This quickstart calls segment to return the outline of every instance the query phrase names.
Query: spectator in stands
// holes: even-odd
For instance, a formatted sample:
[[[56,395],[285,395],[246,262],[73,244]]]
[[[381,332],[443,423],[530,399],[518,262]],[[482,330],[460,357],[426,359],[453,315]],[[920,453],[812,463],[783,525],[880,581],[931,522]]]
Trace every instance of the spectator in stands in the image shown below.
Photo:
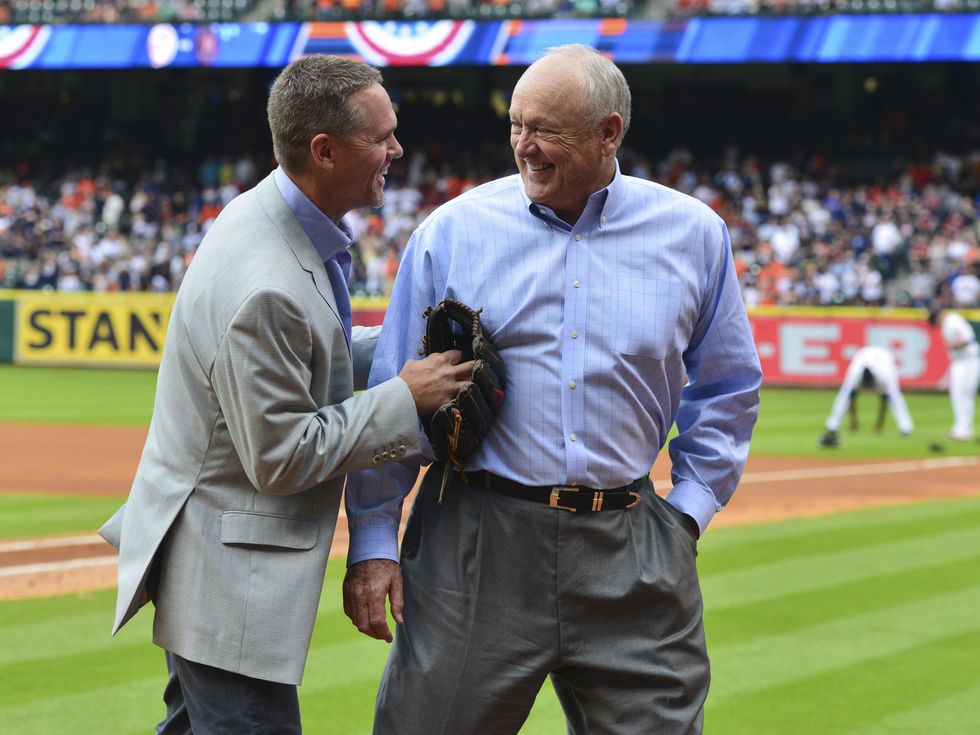
[[[928,306],[937,285],[943,284],[952,304],[966,308],[979,305],[974,269],[980,260],[977,234],[980,224],[975,203],[975,156],[936,155],[927,166],[915,160],[880,187],[850,180],[846,167],[810,167],[806,174],[783,160],[764,168],[755,157],[728,150],[716,170],[698,164],[688,150],[674,150],[658,163],[625,151],[623,168],[704,198],[727,220],[747,299],[774,304],[811,303],[815,285],[818,303],[826,305],[865,304]],[[143,275],[138,254],[132,268],[127,264],[134,251],[156,250],[162,240],[185,261],[191,259],[201,237],[233,193],[250,188],[268,164],[260,155],[204,158],[192,183],[177,169],[146,166],[140,173],[124,177],[113,171],[65,171],[59,180],[5,179],[0,171],[0,257],[8,258],[6,287],[37,282],[26,276],[43,249],[70,250],[82,288],[147,289],[152,278]],[[351,291],[386,296],[383,274],[391,245],[401,252],[411,231],[434,207],[507,170],[493,150],[454,156],[452,167],[437,146],[420,147],[402,167],[392,169],[390,197],[381,212],[354,213],[355,247],[365,275]],[[108,258],[96,252],[105,237],[118,241]],[[791,286],[797,276],[808,281],[805,290]],[[169,278],[171,289],[180,279]]]

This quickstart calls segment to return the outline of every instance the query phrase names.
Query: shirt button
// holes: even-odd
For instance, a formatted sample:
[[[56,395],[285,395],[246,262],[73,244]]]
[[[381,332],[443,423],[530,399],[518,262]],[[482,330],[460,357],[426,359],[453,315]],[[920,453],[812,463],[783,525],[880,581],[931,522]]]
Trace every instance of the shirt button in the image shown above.
[[[577,434],[575,433],[571,433],[569,438],[573,442],[577,440]]]
[[[576,339],[578,335],[578,334],[577,330],[572,330],[570,334],[570,335],[572,339]]]
[[[572,380],[573,381],[569,381],[568,386],[571,389],[575,389],[577,384],[576,381]]]
[[[582,283],[578,280],[574,280],[573,285],[575,288],[579,288],[581,284]]]
[[[607,221],[607,218],[604,214],[600,219],[601,222],[604,223]]]
[[[576,234],[574,239],[579,242],[582,238],[581,234]]]

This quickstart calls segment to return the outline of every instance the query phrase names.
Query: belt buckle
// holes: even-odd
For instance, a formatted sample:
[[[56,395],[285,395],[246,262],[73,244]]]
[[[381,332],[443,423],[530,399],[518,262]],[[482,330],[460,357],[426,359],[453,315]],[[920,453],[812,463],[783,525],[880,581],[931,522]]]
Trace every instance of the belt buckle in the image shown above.
[[[579,492],[579,488],[574,486],[552,486],[552,488],[549,500],[549,507],[555,509],[560,509],[572,512],[577,512],[577,508],[570,506],[562,505],[559,503],[560,491]]]

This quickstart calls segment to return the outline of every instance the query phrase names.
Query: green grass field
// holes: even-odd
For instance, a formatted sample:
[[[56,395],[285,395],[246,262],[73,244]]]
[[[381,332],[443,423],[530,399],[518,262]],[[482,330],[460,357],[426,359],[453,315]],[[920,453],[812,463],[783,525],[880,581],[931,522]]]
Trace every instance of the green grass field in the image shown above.
[[[930,457],[929,443],[942,441],[951,424],[951,413],[948,397],[941,393],[913,393],[905,395],[917,428],[911,437],[900,437],[890,415],[881,436],[871,432],[877,410],[877,398],[869,393],[862,395],[858,402],[861,431],[851,434],[846,429],[841,433],[842,446],[834,450],[821,449],[817,444],[833,400],[834,390],[768,389],[763,394],[759,421],[753,441],[753,452],[773,456],[830,456],[848,459],[883,457]],[[152,371],[33,368],[0,366],[0,423],[16,422],[146,426],[152,410],[155,375]],[[945,452],[951,455],[977,455],[980,445],[948,443]]]
[[[0,423],[11,422],[144,426],[149,424],[156,381],[156,372],[147,370],[98,370],[78,368],[39,368],[2,365],[0,369]]]
[[[700,563],[714,678],[706,714],[706,732],[727,735],[971,735],[980,721],[980,614],[980,502],[980,498],[860,511],[821,518],[715,530],[701,542]],[[52,733],[141,733],[162,715],[163,655],[149,643],[149,614],[142,613],[113,640],[108,635],[114,594],[107,592],[0,603],[0,721],[5,735]],[[306,732],[332,735],[369,733],[374,690],[388,647],[358,635],[339,608],[342,564],[330,564],[304,685],[300,689]],[[551,735],[563,732],[562,717],[549,685],[545,686],[522,734]]]
[[[705,598],[705,620],[713,666],[713,683],[706,714],[706,734],[721,735],[975,735],[980,726],[980,497],[858,511],[823,517],[711,530],[700,544],[699,566]],[[115,594],[109,591],[0,603],[0,730],[5,735],[59,733],[143,733],[162,715],[163,657],[150,643],[150,615],[143,611],[115,639],[108,637]],[[300,690],[306,732],[314,734],[370,733],[372,698],[388,647],[359,635],[340,610],[341,563],[329,566],[305,681]],[[117,371],[58,371],[0,367],[0,422],[20,421],[146,425],[152,402],[152,373]],[[758,454],[852,458],[928,456],[927,443],[943,437],[951,417],[945,395],[914,394],[907,397],[918,428],[912,437],[901,438],[890,421],[882,435],[844,432],[840,450],[821,450],[815,445],[834,394],[828,391],[766,390],[753,449]],[[0,494],[0,538],[92,530],[118,505],[118,498],[69,498]],[[546,683],[522,734],[557,735],[565,731],[556,699]],[[870,428],[876,403],[869,395],[861,403],[862,424]],[[947,453],[977,454],[977,446],[950,446]]]

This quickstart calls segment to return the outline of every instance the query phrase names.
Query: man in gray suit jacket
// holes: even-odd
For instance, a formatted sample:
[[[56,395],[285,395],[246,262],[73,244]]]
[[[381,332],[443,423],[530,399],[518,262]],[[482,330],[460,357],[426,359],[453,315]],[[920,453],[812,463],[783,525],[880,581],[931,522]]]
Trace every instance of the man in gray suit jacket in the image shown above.
[[[414,457],[420,450],[418,414],[429,414],[461,387],[473,363],[458,364],[458,351],[407,363],[397,377],[354,397],[354,389],[365,385],[379,329],[352,328],[347,282],[351,236],[343,216],[353,208],[381,205],[387,166],[403,152],[395,136],[396,118],[379,73],[367,64],[317,55],[294,62],[281,73],[270,92],[268,115],[279,169],[228,205],[208,232],[179,290],[168,329],[149,434],[129,499],[100,532],[120,553],[114,633],[150,599],[155,604],[153,642],[165,649],[170,677],[164,696],[168,711],[157,733],[298,733],[301,729],[296,686],[301,682],[346,472]]]

